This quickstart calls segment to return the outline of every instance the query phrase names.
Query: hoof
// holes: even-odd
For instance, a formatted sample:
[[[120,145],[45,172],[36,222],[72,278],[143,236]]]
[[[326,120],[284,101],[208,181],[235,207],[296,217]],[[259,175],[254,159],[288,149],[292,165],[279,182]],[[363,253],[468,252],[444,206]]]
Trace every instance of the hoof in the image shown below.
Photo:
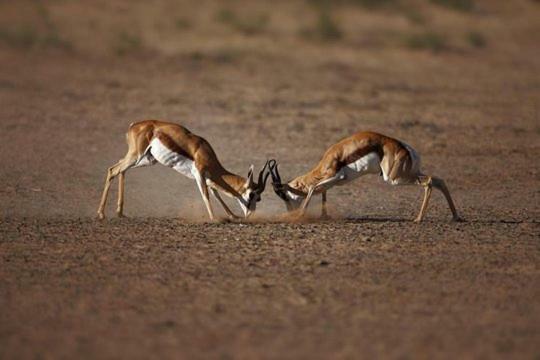
[[[103,220],[105,219],[105,215],[103,213],[99,212],[98,211],[97,217],[99,220]]]
[[[466,221],[462,218],[458,216],[457,217],[453,217],[452,221],[455,222],[464,222]]]
[[[418,224],[419,223],[423,220],[420,218],[415,218],[413,222]]]

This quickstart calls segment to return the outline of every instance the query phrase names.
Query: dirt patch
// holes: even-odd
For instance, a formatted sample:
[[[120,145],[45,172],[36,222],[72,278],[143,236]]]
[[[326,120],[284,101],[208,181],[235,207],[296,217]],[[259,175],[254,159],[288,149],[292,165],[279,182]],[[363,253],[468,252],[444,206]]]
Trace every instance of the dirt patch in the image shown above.
[[[27,220],[2,222],[1,317],[0,325],[2,357],[69,356],[106,357],[153,355],[158,357],[213,358],[339,357],[354,358],[361,352],[366,357],[428,356],[463,357],[531,357],[537,354],[540,285],[538,236],[540,228],[537,223],[476,222],[453,224],[436,221],[419,226],[406,220],[380,221],[364,220],[301,224],[186,224],[180,219],[125,219],[106,222],[82,220]]]
[[[455,9],[446,2],[416,2],[386,1],[380,6],[368,1],[338,3],[326,9],[321,2],[228,2],[200,1],[195,9],[190,2],[159,1],[152,5],[120,1],[98,5],[91,2],[5,2],[0,5],[0,139],[3,151],[0,169],[0,257],[0,358],[153,356],[165,357],[266,358],[412,356],[530,358],[538,355],[540,178],[537,167],[540,156],[540,94],[538,41],[540,10],[535,1],[477,1],[470,7]],[[172,120],[207,138],[228,170],[245,175],[251,163],[260,168],[269,157],[278,159],[284,180],[308,170],[331,144],[359,130],[379,131],[409,143],[421,154],[425,172],[444,178],[466,223],[453,224],[441,194],[434,195],[424,224],[410,224],[419,208],[423,190],[413,187],[390,187],[374,176],[328,192],[331,221],[316,222],[320,199],[313,200],[311,221],[290,224],[279,217],[286,207],[267,189],[252,223],[210,223],[194,182],[158,165],[127,172],[125,212],[133,219],[93,221],[107,168],[126,153],[125,132],[130,122],[151,118]],[[113,215],[115,185],[106,211]]]

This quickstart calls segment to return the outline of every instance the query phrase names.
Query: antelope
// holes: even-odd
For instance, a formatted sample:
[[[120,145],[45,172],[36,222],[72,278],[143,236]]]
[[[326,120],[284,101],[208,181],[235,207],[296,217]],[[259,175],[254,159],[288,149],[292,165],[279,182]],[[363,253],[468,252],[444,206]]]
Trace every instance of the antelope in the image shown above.
[[[281,181],[277,162],[272,159],[269,164],[274,191],[285,203],[288,211],[298,211],[298,217],[303,216],[314,193],[322,195],[322,217],[327,217],[327,190],[336,185],[341,186],[365,174],[378,174],[383,176],[384,181],[392,185],[421,185],[424,189],[424,197],[419,214],[414,221],[421,222],[425,214],[433,187],[443,192],[453,216],[454,221],[460,220],[448,189],[442,179],[432,176],[423,174],[420,169],[420,157],[412,147],[401,141],[373,132],[359,132],[331,146],[325,153],[317,165],[310,171],[284,184]]]
[[[118,217],[123,217],[124,197],[124,184],[126,171],[133,168],[153,165],[158,163],[171,168],[185,176],[195,180],[207,210],[210,220],[215,220],[209,196],[209,189],[223,207],[229,218],[239,218],[229,208],[220,196],[219,191],[237,200],[246,219],[254,212],[264,190],[269,173],[265,173],[268,160],[260,172],[257,184],[253,179],[253,164],[249,169],[247,178],[229,172],[222,166],[210,144],[203,138],[192,133],[184,127],[174,123],[155,120],[147,120],[130,124],[127,135],[128,153],[114,165],[108,169],[105,184],[97,214],[100,219],[104,219],[104,211],[110,186],[113,179],[118,176],[119,182],[117,212]]]

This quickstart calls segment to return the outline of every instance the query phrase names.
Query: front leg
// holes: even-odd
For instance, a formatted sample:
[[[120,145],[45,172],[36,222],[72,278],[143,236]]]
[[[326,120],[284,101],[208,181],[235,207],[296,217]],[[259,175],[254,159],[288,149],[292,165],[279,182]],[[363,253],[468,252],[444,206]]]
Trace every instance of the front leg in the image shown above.
[[[215,220],[214,216],[209,197],[208,188],[206,182],[206,180],[202,174],[197,170],[196,170],[191,173],[193,173],[198,186],[200,192],[206,207],[211,221]]]
[[[327,211],[327,191],[326,189],[322,191],[322,198],[321,207],[322,205],[321,214],[321,218],[326,219],[330,218],[329,217]]]
[[[345,174],[339,173],[331,177],[323,180],[318,183],[310,188],[308,192],[307,196],[302,205],[300,209],[299,217],[303,216],[312,197],[315,192],[323,187],[324,191],[325,191],[346,178]]]
[[[234,214],[227,205],[221,197],[219,193],[216,189],[212,188],[211,189],[212,193],[220,203],[226,212],[228,216],[231,220],[233,219],[237,219],[241,218],[241,217]]]

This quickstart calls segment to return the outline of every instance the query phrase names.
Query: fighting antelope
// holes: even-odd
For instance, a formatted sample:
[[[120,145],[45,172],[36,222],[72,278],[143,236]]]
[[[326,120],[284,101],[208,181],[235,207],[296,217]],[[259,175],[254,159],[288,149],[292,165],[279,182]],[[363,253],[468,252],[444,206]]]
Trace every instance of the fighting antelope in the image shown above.
[[[97,213],[100,219],[104,218],[104,211],[111,182],[117,175],[119,179],[117,213],[120,218],[123,214],[125,173],[128,169],[153,165],[157,162],[171,168],[196,181],[211,220],[215,219],[210,201],[208,187],[221,204],[230,218],[237,218],[220,196],[219,190],[231,197],[236,198],[245,216],[248,217],[256,209],[256,203],[260,201],[269,173],[264,176],[268,161],[259,174],[257,184],[253,180],[253,164],[249,170],[247,179],[227,171],[221,164],[210,144],[203,138],[195,135],[185,128],[175,123],[153,120],[147,120],[131,124],[127,133],[128,150],[126,155],[117,163],[108,169],[107,175],[101,200]]]
[[[335,185],[343,185],[365,174],[380,174],[388,184],[395,185],[416,184],[424,187],[425,191],[423,202],[415,222],[419,222],[423,219],[431,194],[433,187],[441,191],[445,196],[455,221],[459,220],[452,198],[443,180],[439,178],[423,174],[420,169],[420,158],[414,149],[408,145],[395,139],[373,132],[359,132],[346,138],[330,147],[316,166],[307,173],[296,178],[284,184],[281,181],[277,164],[275,160],[271,160],[269,164],[274,190],[279,197],[286,203],[287,209],[291,211],[299,209],[299,216],[303,215],[313,195],[322,194],[322,216],[327,217],[326,200],[327,202],[326,191]]]

